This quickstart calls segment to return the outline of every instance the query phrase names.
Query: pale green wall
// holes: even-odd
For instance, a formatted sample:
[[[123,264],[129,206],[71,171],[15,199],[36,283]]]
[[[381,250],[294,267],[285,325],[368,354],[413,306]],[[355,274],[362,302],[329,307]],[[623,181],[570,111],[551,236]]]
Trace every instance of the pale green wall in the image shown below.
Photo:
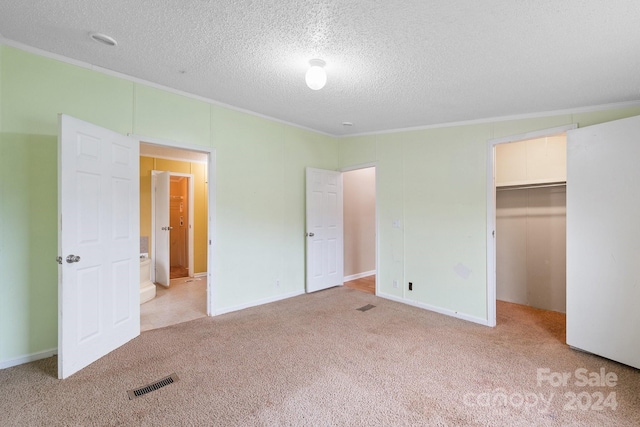
[[[288,127],[254,116],[238,114],[215,106],[212,110],[212,128],[218,156],[217,207],[218,235],[218,276],[217,297],[231,306],[239,306],[253,299],[266,299],[276,292],[289,293],[303,290],[305,281],[304,256],[305,239],[305,167],[332,169],[337,168],[337,147],[324,136],[292,127]],[[280,288],[275,286],[280,279]]]
[[[57,347],[57,179],[57,113],[65,113],[125,134],[130,133],[216,148],[217,160],[216,190],[217,194],[216,229],[217,265],[214,310],[225,310],[304,291],[305,218],[304,167],[332,169],[376,161],[377,167],[379,218],[380,289],[382,293],[486,320],[486,140],[575,122],[583,126],[640,114],[640,108],[617,110],[346,138],[333,138],[253,116],[0,45],[0,278],[2,285],[0,303],[0,364]],[[458,263],[471,271],[468,280],[460,277],[452,270]],[[408,293],[405,282],[414,281],[415,291]],[[401,228],[392,228],[392,219],[401,219]],[[394,278],[402,284],[400,290],[391,287]]]
[[[342,138],[339,145],[339,167],[343,168],[376,161],[377,167],[379,233],[379,292],[422,305],[434,307],[474,318],[480,321],[487,320],[486,295],[486,166],[487,140],[574,123],[581,127],[640,114],[640,107],[588,113],[572,114],[463,126],[447,127],[365,136]],[[468,270],[469,276],[465,279],[454,270],[457,266]],[[392,228],[393,220],[401,220],[401,228]],[[398,290],[392,287],[393,279],[402,284]],[[408,291],[407,283],[413,281],[414,291]]]
[[[0,216],[0,274],[2,286],[0,304],[0,364],[57,347],[57,177],[57,114],[65,113],[124,134],[130,133],[215,148],[217,156],[217,212],[218,284],[213,309],[222,310],[304,291],[304,168],[308,166],[333,169],[337,168],[337,141],[333,138],[219,107],[197,100],[0,45]]]

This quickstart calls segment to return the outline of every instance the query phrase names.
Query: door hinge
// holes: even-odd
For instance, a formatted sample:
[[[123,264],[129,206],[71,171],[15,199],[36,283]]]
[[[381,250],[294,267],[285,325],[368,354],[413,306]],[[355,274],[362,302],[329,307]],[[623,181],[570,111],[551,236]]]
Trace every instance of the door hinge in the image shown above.
[[[495,230],[493,230],[492,233],[492,237],[496,238],[495,237]]]
[[[62,264],[62,258],[61,256],[57,256],[56,260],[58,264]]]

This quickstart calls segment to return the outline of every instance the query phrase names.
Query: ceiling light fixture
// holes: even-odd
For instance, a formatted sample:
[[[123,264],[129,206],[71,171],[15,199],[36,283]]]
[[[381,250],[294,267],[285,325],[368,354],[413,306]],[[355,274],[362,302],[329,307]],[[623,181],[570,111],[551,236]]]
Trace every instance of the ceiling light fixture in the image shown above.
[[[109,46],[115,46],[117,45],[117,41],[111,37],[107,35],[100,33],[90,33],[90,38],[99,43]]]
[[[313,59],[309,61],[310,67],[306,73],[305,78],[306,83],[309,88],[313,90],[318,90],[322,89],[325,85],[327,80],[327,76],[324,67],[326,64],[324,60],[318,59]]]

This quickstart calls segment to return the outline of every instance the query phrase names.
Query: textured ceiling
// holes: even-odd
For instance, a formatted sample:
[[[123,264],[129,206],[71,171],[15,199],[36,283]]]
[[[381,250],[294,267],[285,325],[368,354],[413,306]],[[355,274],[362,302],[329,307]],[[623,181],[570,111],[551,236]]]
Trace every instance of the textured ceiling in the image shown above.
[[[352,134],[640,100],[640,0],[530,0],[438,1],[416,0],[244,0],[8,0],[0,2],[0,32],[5,39],[201,96],[233,106],[334,135]],[[324,89],[315,92],[307,88],[303,79],[310,58],[325,59],[328,81]],[[89,32],[104,32],[119,41],[117,47],[107,47],[89,39]],[[354,122],[354,127],[343,127],[343,121]]]

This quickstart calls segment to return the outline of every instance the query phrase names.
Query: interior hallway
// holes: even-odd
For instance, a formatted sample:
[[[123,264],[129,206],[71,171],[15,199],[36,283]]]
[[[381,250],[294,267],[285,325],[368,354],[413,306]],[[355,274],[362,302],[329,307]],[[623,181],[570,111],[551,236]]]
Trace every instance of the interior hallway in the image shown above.
[[[375,294],[376,280],[376,276],[374,275],[369,276],[353,280],[346,282],[344,282],[344,286],[366,292],[373,294]]]

